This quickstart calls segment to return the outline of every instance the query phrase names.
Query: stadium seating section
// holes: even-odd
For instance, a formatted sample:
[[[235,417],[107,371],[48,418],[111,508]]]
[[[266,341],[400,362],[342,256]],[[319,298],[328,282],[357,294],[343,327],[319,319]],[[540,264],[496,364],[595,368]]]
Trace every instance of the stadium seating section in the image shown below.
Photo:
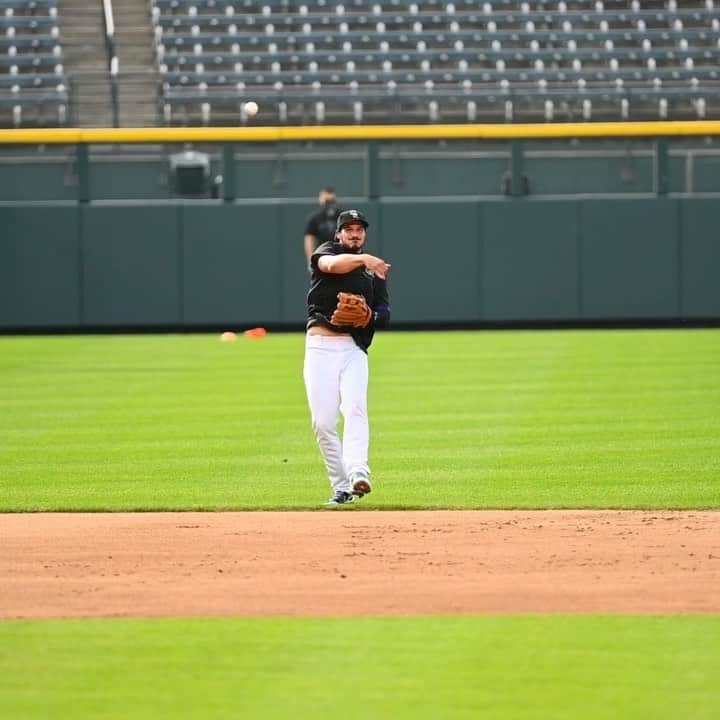
[[[323,123],[687,119],[715,117],[720,109],[720,13],[715,0],[538,0],[531,2],[503,0],[300,0],[154,0],[153,12],[165,121],[174,124],[244,122],[243,101],[257,100],[262,110],[255,123]]]
[[[27,125],[60,126],[67,121],[68,95],[63,65],[62,51],[57,23],[57,0],[0,0],[0,127],[17,127]]]
[[[720,0],[152,0],[152,17],[160,79],[160,122],[179,125],[256,123],[269,124],[483,122],[720,118]],[[62,125],[69,119],[68,89],[57,22],[58,0],[0,0],[0,126]],[[251,99],[259,103],[261,111],[253,120],[244,114],[244,102]]]

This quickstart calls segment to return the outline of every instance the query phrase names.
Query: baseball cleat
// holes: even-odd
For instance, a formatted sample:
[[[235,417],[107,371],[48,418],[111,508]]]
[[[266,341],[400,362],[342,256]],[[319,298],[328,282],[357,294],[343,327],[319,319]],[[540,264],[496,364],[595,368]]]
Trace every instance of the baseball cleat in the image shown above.
[[[372,492],[372,488],[369,479],[365,478],[360,478],[355,480],[353,484],[353,488],[352,492],[360,498]]]
[[[352,493],[343,491],[337,491],[334,495],[325,502],[325,506],[334,507],[348,505],[353,503],[355,499]]]

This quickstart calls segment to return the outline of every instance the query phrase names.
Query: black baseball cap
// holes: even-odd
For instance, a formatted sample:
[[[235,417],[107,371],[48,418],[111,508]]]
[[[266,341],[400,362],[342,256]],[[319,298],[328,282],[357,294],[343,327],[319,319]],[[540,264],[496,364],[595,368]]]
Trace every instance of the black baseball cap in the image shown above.
[[[345,225],[358,222],[362,224],[366,228],[370,225],[363,213],[357,210],[347,210],[342,212],[338,215],[336,227],[338,231]]]

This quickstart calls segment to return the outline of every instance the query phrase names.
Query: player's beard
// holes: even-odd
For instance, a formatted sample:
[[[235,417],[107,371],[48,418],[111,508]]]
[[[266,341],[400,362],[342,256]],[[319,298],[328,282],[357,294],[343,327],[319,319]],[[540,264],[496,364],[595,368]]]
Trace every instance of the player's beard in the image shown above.
[[[360,236],[352,236],[354,237],[347,238],[341,244],[347,249],[354,253],[359,253],[363,250],[366,240]]]

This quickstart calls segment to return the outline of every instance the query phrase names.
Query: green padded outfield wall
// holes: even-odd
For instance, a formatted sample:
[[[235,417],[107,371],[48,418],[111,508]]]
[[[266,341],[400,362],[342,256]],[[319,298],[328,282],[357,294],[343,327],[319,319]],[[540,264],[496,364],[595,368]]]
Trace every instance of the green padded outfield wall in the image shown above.
[[[368,249],[393,263],[390,280],[394,320],[405,324],[497,322],[720,319],[720,200],[707,198],[565,199],[410,200],[389,198],[359,203],[371,220]],[[3,328],[172,327],[279,325],[302,328],[308,273],[302,248],[303,222],[314,205],[299,202],[223,203],[166,201],[153,203],[0,204],[0,324]]]
[[[622,318],[678,318],[680,305],[679,286],[680,276],[679,255],[680,239],[679,216],[679,201],[667,199],[639,199],[631,202],[622,202],[607,200],[588,200],[580,203],[582,233],[580,246],[581,268],[581,297],[582,317],[587,319]]]
[[[422,202],[383,202],[376,234],[380,234],[381,242],[371,240],[392,266],[389,283],[393,316],[399,320],[406,318],[411,321],[438,322],[474,322],[482,317],[479,288],[482,265],[479,220],[479,203],[469,201]]]
[[[77,205],[52,205],[0,205],[0,327],[40,327],[44,326],[73,327],[81,324],[81,286],[80,211]]]
[[[236,323],[243,324],[280,322],[284,285],[281,271],[278,212],[275,206],[248,206],[192,204],[188,203],[182,206],[182,311],[184,322],[190,324]]]
[[[709,318],[720,318],[720,199],[691,198],[683,200],[680,206],[680,313],[682,317]]]
[[[180,204],[163,205],[143,205],[125,206],[103,205],[89,205],[82,208],[81,219],[83,324],[92,326],[133,325],[182,325],[181,299],[182,293],[181,258]]]
[[[305,221],[313,206],[306,203],[285,203],[277,209],[279,228],[279,237],[280,273],[283,280],[283,291],[281,301],[281,316],[284,322],[296,323],[301,328],[305,318],[305,306],[309,277],[303,247],[303,232]],[[370,203],[364,202],[363,207],[371,214],[372,208]],[[369,215],[371,224],[375,224],[375,215]]]
[[[530,307],[536,320],[577,320],[581,318],[580,305],[580,264],[579,249],[580,223],[579,204],[575,202],[556,202],[527,199],[522,201],[483,203],[480,236],[482,247],[483,269],[480,285],[482,296],[483,319],[495,321],[525,321]]]

